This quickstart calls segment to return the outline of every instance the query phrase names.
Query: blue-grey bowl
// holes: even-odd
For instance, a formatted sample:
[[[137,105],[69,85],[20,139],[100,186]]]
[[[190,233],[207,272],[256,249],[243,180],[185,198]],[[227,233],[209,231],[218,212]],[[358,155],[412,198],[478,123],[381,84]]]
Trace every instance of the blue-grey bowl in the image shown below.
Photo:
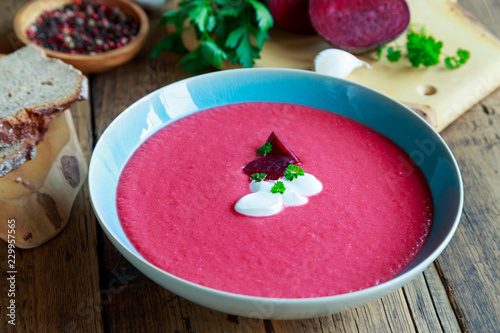
[[[90,198],[96,215],[103,229],[116,248],[138,269],[155,282],[180,296],[210,308],[224,312],[248,317],[272,319],[299,319],[321,316],[336,313],[360,306],[384,296],[401,287],[426,269],[440,254],[450,241],[458,225],[463,205],[463,185],[457,163],[443,139],[420,116],[404,105],[382,94],[361,85],[307,71],[264,68],[260,69],[239,69],[216,72],[194,77],[171,84],[148,95],[130,106],[111,123],[99,140],[93,153],[89,169]],[[209,108],[222,105],[250,101],[285,102],[305,105],[339,113],[365,124],[392,140],[407,152],[421,168],[431,188],[435,208],[433,225],[429,239],[420,254],[405,271],[391,280],[379,285],[351,293],[325,297],[290,299],[255,297],[229,293],[209,288],[186,281],[160,269],[146,261],[135,249],[125,235],[118,218],[115,204],[117,183],[121,170],[136,148],[158,129],[184,116]]]

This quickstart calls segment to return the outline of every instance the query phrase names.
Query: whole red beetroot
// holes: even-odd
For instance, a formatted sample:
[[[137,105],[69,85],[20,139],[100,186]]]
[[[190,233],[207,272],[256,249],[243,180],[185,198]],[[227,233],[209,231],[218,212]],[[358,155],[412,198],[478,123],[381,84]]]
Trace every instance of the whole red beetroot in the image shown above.
[[[410,21],[410,14],[408,4],[403,0],[309,0],[309,15],[312,23],[317,32],[330,43],[337,47],[352,53],[359,54],[374,50],[386,43],[393,40],[406,30]]]
[[[268,0],[268,7],[276,26],[285,30],[296,33],[314,33],[315,31],[308,14],[308,4],[309,0]]]

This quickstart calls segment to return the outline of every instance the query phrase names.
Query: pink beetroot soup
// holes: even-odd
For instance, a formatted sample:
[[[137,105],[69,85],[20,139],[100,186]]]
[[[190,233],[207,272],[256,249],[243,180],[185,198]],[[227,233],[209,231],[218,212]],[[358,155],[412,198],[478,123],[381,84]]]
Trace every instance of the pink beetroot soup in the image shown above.
[[[427,182],[418,168],[409,168],[411,162],[407,154],[390,140],[358,122],[333,113],[304,106],[280,103],[244,103],[224,106],[200,112],[177,121],[160,130],[140,146],[127,163],[120,177],[117,192],[117,211],[125,233],[137,250],[147,261],[176,276],[204,286],[233,293],[263,297],[300,298],[326,296],[352,292],[379,284],[396,276],[416,258],[429,236],[433,215],[432,197]],[[272,131],[279,135],[298,156],[305,172],[313,174],[323,185],[323,191],[309,200],[305,206],[287,207],[277,215],[259,218],[240,215],[233,208],[236,201],[250,192],[248,176],[241,170],[244,165],[256,158],[255,150],[264,143]]]

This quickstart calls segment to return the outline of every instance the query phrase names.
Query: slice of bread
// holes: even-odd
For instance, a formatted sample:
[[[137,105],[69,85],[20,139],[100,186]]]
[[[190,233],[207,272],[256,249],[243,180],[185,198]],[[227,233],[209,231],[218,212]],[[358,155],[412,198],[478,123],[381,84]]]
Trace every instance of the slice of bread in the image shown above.
[[[27,137],[38,137],[38,131],[44,128],[47,122],[44,118],[57,112],[61,112],[68,108],[73,102],[87,98],[88,92],[88,85],[86,77],[78,70],[60,60],[47,57],[42,49],[30,44],[0,59],[0,119],[0,147],[7,147]]]

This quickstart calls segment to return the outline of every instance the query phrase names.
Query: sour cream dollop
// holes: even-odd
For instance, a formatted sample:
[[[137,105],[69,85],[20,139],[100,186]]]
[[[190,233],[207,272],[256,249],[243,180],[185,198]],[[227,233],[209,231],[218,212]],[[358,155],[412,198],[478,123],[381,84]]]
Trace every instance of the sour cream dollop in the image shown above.
[[[271,189],[277,181],[251,181],[250,186],[251,193],[246,195],[237,201],[234,208],[238,213],[249,216],[259,217],[275,215],[281,211],[284,206],[299,206],[307,204],[309,200],[307,196],[311,196],[320,193],[323,187],[321,182],[313,175],[307,173],[291,181],[284,179],[281,180],[286,188],[284,194],[276,193],[272,193]]]

